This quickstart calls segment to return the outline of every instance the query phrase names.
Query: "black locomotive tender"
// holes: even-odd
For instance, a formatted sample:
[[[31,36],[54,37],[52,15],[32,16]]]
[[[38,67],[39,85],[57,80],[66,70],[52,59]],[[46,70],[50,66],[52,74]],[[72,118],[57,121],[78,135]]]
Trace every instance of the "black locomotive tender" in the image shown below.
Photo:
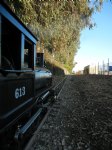
[[[8,7],[7,5],[0,1],[0,136],[9,133],[13,126],[14,138],[17,140],[21,139],[27,132],[32,125],[38,117],[42,110],[42,108],[37,106],[48,96],[51,90],[52,82],[52,75],[50,71],[44,67],[43,53],[39,53],[41,54],[36,53],[36,44],[38,40],[17,17]],[[26,119],[26,123],[21,123],[22,118]],[[39,61],[37,64],[37,57]],[[41,99],[38,98],[42,95]],[[28,120],[24,117],[27,116]]]

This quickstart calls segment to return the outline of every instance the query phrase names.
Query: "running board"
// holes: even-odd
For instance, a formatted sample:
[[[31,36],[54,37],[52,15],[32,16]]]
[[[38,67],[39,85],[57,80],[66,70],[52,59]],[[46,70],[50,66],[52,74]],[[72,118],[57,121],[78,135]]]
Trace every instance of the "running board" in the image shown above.
[[[28,133],[34,124],[35,124],[39,117],[42,112],[43,109],[41,108],[26,122],[26,124],[17,130],[14,137],[15,141],[18,142],[24,138],[24,135],[25,137],[27,133],[28,135]]]

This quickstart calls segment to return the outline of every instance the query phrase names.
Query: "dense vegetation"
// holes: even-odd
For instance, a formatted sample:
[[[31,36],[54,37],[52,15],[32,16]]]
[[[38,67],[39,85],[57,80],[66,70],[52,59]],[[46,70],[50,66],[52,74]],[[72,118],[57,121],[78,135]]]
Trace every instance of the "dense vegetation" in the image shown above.
[[[80,43],[80,34],[82,30],[86,27],[93,28],[94,24],[91,20],[92,15],[95,11],[99,9],[102,3],[102,0],[97,0],[93,2],[88,0],[15,0],[17,1],[11,0],[7,0],[8,4],[11,8],[24,23],[33,31],[35,35],[39,37],[39,43],[37,46],[40,51],[44,50],[45,51],[53,56],[55,60],[59,62],[66,68],[70,71],[73,67],[73,60],[74,56],[76,53]]]

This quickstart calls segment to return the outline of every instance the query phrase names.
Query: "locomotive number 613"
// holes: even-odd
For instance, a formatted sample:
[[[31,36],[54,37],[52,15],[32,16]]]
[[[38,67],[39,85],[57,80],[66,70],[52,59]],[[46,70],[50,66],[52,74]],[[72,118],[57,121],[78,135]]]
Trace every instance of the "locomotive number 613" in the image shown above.
[[[29,131],[29,127],[32,130],[33,123],[38,119],[38,108],[42,111],[39,107],[40,105],[39,100],[39,96],[46,93],[46,92],[50,93],[52,86],[52,75],[51,71],[47,69],[44,65],[44,53],[37,53],[37,47],[38,39],[20,20],[10,9],[7,4],[0,0],[0,144],[0,148],[1,150],[2,140],[9,141],[6,139],[6,135],[11,136],[7,138],[12,139],[12,134],[13,134],[13,138],[18,137],[14,135],[18,130],[18,126],[21,126],[22,129],[20,131],[26,135]],[[9,134],[9,128],[12,133]]]
[[[17,99],[23,97],[21,96],[25,96],[26,91],[24,90],[26,90],[25,86],[24,86],[20,88],[16,88],[15,91],[15,98]]]

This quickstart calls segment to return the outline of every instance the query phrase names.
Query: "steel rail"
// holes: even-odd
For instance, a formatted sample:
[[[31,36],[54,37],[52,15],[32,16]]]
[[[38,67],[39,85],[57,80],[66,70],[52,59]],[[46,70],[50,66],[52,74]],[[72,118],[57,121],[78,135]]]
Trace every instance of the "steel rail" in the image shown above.
[[[48,106],[48,110],[41,122],[37,129],[34,133],[34,134],[28,143],[25,147],[24,150],[30,150],[31,146],[32,148],[33,143],[36,138],[36,137],[43,125],[47,119],[47,118],[49,115],[52,109],[53,103],[49,108]],[[55,98],[55,99],[58,98],[64,86],[65,82],[65,81],[67,77],[64,78],[64,79],[55,86],[54,85],[53,89],[56,93],[57,94]],[[56,91],[60,86],[61,88],[58,93]]]

